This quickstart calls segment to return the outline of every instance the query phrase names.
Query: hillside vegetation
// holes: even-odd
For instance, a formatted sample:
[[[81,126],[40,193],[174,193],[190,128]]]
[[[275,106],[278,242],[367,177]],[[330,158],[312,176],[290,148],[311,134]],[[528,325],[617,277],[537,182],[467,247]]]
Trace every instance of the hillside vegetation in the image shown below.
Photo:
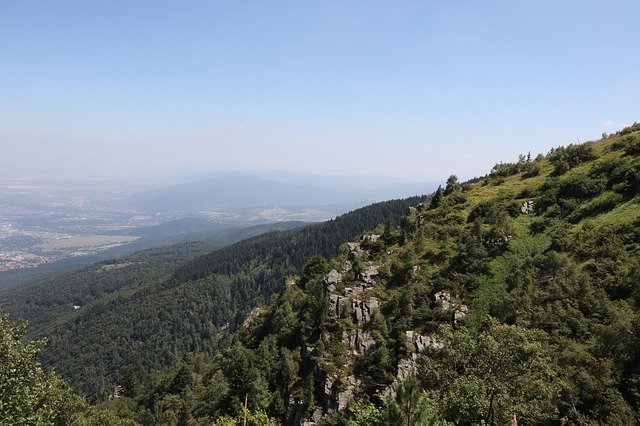
[[[245,400],[249,414],[278,423],[344,425],[387,424],[637,424],[640,400],[640,196],[640,125],[597,142],[559,148],[534,160],[523,156],[517,163],[496,165],[488,176],[472,184],[460,184],[452,176],[446,186],[408,212],[399,227],[382,224],[332,259],[313,257],[265,309],[256,312],[239,332],[228,336],[214,358],[196,353],[182,357],[168,372],[132,377],[121,383],[124,397],[103,406],[144,424],[187,423],[242,424]]]
[[[562,147],[533,159],[524,155],[515,163],[498,163],[486,177],[461,185],[454,176],[426,200],[416,201],[399,222],[381,220],[357,239],[344,232],[340,251],[301,250],[311,244],[332,249],[335,229],[332,224],[291,233],[283,244],[284,234],[259,237],[192,261],[175,270],[169,280],[143,290],[145,295],[162,294],[177,307],[173,311],[140,295],[121,312],[116,303],[93,312],[105,321],[87,335],[119,337],[109,331],[110,322],[128,322],[140,312],[150,312],[149,319],[173,315],[161,328],[147,323],[136,339],[140,347],[155,339],[177,343],[168,358],[153,365],[172,365],[167,369],[149,374],[136,358],[147,352],[114,352],[130,370],[119,369],[115,398],[92,407],[119,420],[144,424],[319,424],[323,425],[570,424],[639,424],[640,418],[640,124],[598,141]],[[72,353],[59,342],[78,338],[84,331],[68,323],[49,334],[54,344],[46,359],[66,366],[60,355]],[[228,333],[212,327],[210,335],[202,331],[208,323],[195,313],[203,312],[217,324],[229,317]],[[89,360],[77,354],[77,370]],[[96,344],[86,344],[88,353],[101,350]],[[151,347],[154,357],[168,352]]]
[[[242,323],[245,314],[259,304],[266,303],[272,295],[281,289],[286,275],[295,274],[308,258],[315,254],[330,256],[337,254],[341,241],[352,238],[386,220],[399,221],[410,204],[416,204],[422,196],[374,204],[341,216],[333,220],[292,230],[269,232],[205,254],[212,247],[199,243],[182,244],[144,251],[119,260],[102,262],[77,271],[28,284],[0,294],[0,303],[11,315],[31,321],[30,337],[47,337],[48,342],[42,352],[42,359],[70,381],[75,390],[92,400],[104,398],[113,393],[115,385],[125,376],[132,374],[146,374],[152,369],[167,368],[187,352],[194,351],[211,354],[217,349],[219,339]]]

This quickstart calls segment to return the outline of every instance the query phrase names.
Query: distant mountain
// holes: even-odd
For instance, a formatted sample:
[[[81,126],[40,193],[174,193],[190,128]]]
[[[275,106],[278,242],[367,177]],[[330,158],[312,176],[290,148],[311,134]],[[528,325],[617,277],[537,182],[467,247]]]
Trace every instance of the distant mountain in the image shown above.
[[[323,207],[326,211],[337,214],[372,202],[430,192],[438,185],[433,183],[423,184],[405,184],[382,185],[377,188],[366,188],[352,185],[347,179],[341,183],[333,179],[326,181],[329,185],[292,183],[293,178],[280,180],[263,178],[248,173],[232,172],[212,174],[201,180],[138,193],[133,196],[133,203],[136,208],[151,213],[190,213],[208,210],[222,210],[235,211],[239,210],[274,207],[287,208],[316,208]],[[306,181],[319,182],[323,179],[313,179],[307,178]],[[305,181],[299,177],[296,179]]]

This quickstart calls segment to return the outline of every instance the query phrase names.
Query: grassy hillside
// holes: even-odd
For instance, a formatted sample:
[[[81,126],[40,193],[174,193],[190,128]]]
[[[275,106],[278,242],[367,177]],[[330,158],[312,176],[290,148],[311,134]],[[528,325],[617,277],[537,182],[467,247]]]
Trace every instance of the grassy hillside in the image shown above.
[[[144,424],[191,422],[204,425],[216,419],[243,419],[245,399],[251,416],[263,416],[279,423],[341,425],[388,424],[618,424],[637,424],[640,419],[640,125],[635,125],[603,140],[551,150],[548,155],[495,166],[489,175],[473,184],[459,184],[453,176],[442,189],[412,209],[399,226],[381,225],[332,259],[313,257],[266,308],[253,312],[251,323],[226,338],[215,358],[196,353],[182,358],[163,374],[131,376],[120,381],[124,397],[103,406]],[[197,262],[177,271],[170,284],[193,278],[197,287],[201,271],[214,272]]]

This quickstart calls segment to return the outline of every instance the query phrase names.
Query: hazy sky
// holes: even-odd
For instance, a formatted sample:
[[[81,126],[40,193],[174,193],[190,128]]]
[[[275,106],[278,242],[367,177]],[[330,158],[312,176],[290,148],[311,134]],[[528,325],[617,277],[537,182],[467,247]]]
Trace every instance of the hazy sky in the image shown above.
[[[496,162],[516,159],[518,153],[547,151],[551,146],[592,139],[640,119],[640,2],[590,1],[335,1],[112,1],[7,1],[0,2],[0,173],[19,175],[38,173],[174,173],[222,169],[303,171],[327,173],[382,174],[408,180],[440,180],[452,172],[466,178],[484,173]]]

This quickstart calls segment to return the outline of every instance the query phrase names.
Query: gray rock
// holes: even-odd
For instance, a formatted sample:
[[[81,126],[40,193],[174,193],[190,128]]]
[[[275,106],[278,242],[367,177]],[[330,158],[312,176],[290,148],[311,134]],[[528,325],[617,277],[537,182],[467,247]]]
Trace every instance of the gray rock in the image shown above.
[[[358,279],[363,282],[367,284],[372,284],[375,280],[375,278],[379,275],[378,268],[377,266],[373,265],[369,265],[366,269],[359,274]]]
[[[442,310],[447,311],[450,309],[451,305],[451,297],[449,292],[441,291],[442,292],[437,292],[434,296],[435,300],[440,306]]]
[[[243,328],[248,328],[255,319],[263,313],[263,309],[259,307],[256,307],[250,311],[247,315],[243,323]]]
[[[349,251],[349,260],[353,260],[358,257],[359,257],[363,254],[363,250],[361,248],[359,243],[353,242],[348,242],[347,244]]]
[[[339,272],[334,269],[332,269],[327,275],[324,280],[327,286],[339,284],[342,280],[342,276]]]
[[[409,350],[413,353],[418,353],[429,347],[437,349],[441,349],[444,345],[435,338],[436,337],[425,335],[421,335],[410,330],[405,332],[407,341],[409,345]]]
[[[417,365],[416,360],[414,355],[412,358],[406,359],[401,360],[398,364],[397,377],[399,380],[403,380],[409,377],[415,376],[417,372]]]
[[[345,390],[337,394],[336,403],[338,411],[342,411],[353,398],[357,389],[360,385],[360,381],[354,376],[352,375],[347,377],[347,384]]]
[[[356,331],[351,333],[343,332],[342,337],[342,344],[346,347],[351,348],[355,350],[354,354],[362,354],[376,346],[376,342],[369,331],[357,329]]]
[[[360,295],[364,290],[365,289],[361,286],[356,286],[358,287],[345,287],[344,292],[345,290],[345,296],[350,298],[354,298]]]
[[[377,234],[371,234],[363,236],[363,241],[370,243],[375,243],[379,240],[381,236]]]
[[[528,200],[524,202],[521,207],[521,212],[524,214],[530,214],[534,213],[534,201],[532,200]]]
[[[341,317],[343,313],[345,308],[345,304],[346,300],[345,297],[335,294],[329,294],[329,313],[330,317]]]
[[[452,314],[452,320],[454,323],[458,320],[465,317],[468,314],[469,310],[468,306],[463,304],[454,302],[452,301],[450,293],[442,291],[435,294],[435,300],[437,304],[439,304],[442,311]]]
[[[371,297],[368,301],[360,300],[352,300],[353,315],[353,319],[355,323],[360,325],[368,323],[374,310],[379,309],[379,302],[377,298]]]
[[[454,309],[454,322],[460,319],[465,317],[468,313],[469,309],[467,305],[462,304],[460,305]]]

